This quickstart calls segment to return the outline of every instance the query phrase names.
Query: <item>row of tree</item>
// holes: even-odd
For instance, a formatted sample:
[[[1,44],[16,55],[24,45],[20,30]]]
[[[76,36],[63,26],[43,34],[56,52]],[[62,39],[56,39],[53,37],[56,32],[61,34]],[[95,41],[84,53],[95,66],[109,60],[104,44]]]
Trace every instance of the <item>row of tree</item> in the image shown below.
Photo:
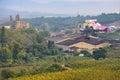
[[[75,17],[40,17],[28,19],[22,19],[25,21],[29,22],[30,24],[39,28],[42,28],[44,24],[45,25],[48,26],[48,24],[51,28],[51,30],[55,31],[60,29],[69,28],[77,26],[77,25],[80,21],[80,23],[85,23],[83,22],[87,19],[97,19],[99,23],[104,24],[108,24],[112,22],[114,22],[120,20],[120,14],[114,13],[107,14],[103,13],[101,15],[95,16],[84,16],[78,15]]]

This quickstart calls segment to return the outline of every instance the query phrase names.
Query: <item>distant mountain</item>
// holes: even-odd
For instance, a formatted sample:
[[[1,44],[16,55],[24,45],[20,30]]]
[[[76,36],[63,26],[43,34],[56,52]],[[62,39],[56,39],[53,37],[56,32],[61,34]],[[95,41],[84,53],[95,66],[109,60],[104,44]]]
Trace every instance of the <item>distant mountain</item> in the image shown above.
[[[6,22],[9,21],[9,16],[12,15],[15,20],[15,17],[18,12],[19,13],[21,18],[22,18],[23,21],[27,21],[28,22],[33,26],[34,26],[38,27],[44,23],[48,23],[50,26],[54,27],[56,26],[61,28],[65,27],[63,28],[75,27],[79,22],[82,23],[87,19],[97,19],[99,23],[100,22],[102,24],[108,24],[112,23],[116,21],[119,21],[120,19],[120,14],[114,13],[104,14],[106,13],[101,14],[97,16],[83,16],[79,15],[77,16],[73,15],[59,14],[46,13],[34,12],[19,12],[14,10],[8,9],[0,8],[0,23]],[[70,17],[71,16],[73,17]]]
[[[5,17],[10,15],[14,15],[18,12],[17,11],[9,9],[0,8],[0,16]]]
[[[66,17],[71,15],[63,14],[57,14],[47,13],[33,12],[20,12],[13,10],[4,8],[0,8],[0,23],[3,23],[9,21],[9,16],[12,15],[15,20],[15,18],[16,14],[20,14],[20,17],[23,18],[34,18],[43,16],[48,17],[54,17],[52,16],[57,17]]]
[[[39,17],[35,18],[23,19],[25,21],[30,23],[31,25],[39,28],[41,24],[42,26],[44,23],[48,23],[50,27],[56,27],[56,26],[62,29],[65,28],[70,28],[75,27],[79,24],[77,23],[83,23],[86,21],[84,20],[91,19],[97,19],[97,20],[100,24],[104,25],[112,23],[116,21],[120,21],[120,14],[114,13],[112,13],[106,14],[105,13],[97,16],[80,16],[80,15],[73,17]]]
[[[51,17],[55,16],[53,17],[58,17],[63,16],[61,17],[69,16],[71,15],[63,14],[59,14],[47,13],[33,12],[20,12],[13,10],[4,8],[0,8],[0,17],[4,18],[5,17],[9,17],[10,15],[15,16],[18,12],[22,18],[28,18],[39,17],[44,16],[49,17],[53,16]]]

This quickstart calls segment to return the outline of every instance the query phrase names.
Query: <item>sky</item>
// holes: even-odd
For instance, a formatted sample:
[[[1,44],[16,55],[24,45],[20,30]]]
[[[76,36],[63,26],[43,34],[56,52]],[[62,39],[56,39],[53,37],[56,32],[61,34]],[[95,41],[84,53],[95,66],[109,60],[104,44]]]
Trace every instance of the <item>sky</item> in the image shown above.
[[[118,12],[116,13],[120,12],[120,0],[0,0],[0,8],[5,9],[9,9],[14,10],[20,12],[36,12],[45,13],[60,14],[69,14],[74,15],[72,14],[77,15],[77,14],[84,15],[95,15],[103,13],[111,13]]]

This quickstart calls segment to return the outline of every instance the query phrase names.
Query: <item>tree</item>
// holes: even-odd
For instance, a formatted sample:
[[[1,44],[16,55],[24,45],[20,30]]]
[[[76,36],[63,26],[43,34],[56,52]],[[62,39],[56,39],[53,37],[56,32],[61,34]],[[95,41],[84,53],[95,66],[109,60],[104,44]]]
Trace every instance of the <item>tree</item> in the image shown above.
[[[52,41],[48,41],[48,49],[50,50],[50,54],[53,55],[59,54],[59,49],[56,47],[54,42]]]
[[[87,50],[82,50],[81,49],[80,54],[84,54],[85,57],[91,57],[90,51],[89,53]]]
[[[49,52],[49,51],[46,44],[42,43],[35,43],[30,47],[29,52],[31,52],[34,56],[38,57],[45,54],[46,55],[47,54],[48,56]]]
[[[50,35],[50,31],[42,31],[41,34],[45,37],[51,36]]]
[[[18,72],[17,77],[22,76],[28,75],[26,74],[28,73],[26,69],[21,69],[19,73]]]
[[[6,63],[10,63],[11,65],[12,61],[12,53],[8,47],[3,47],[1,48],[0,49],[0,61]]]
[[[35,28],[29,27],[31,28],[24,29],[24,33],[25,31],[26,33],[31,34],[36,33],[36,32]]]
[[[64,70],[61,65],[57,64],[52,64],[52,66],[48,67],[48,69],[47,70],[51,72],[60,71]]]
[[[4,46],[6,41],[5,36],[5,29],[6,28],[2,27],[1,32],[1,40],[0,41],[2,45],[2,48]]]
[[[59,50],[56,48],[52,49],[50,49],[50,53],[51,55],[55,55],[59,54]]]
[[[40,34],[38,34],[37,37],[37,41],[38,43],[42,43],[44,39],[44,36]]]
[[[106,58],[107,54],[106,55],[107,51],[105,49],[101,48],[99,49],[97,49],[93,51],[93,58],[97,60],[100,58]]]
[[[54,26],[52,29],[53,32],[55,32],[60,30],[58,26]]]
[[[23,48],[22,51],[21,49],[17,55],[18,59],[18,60],[22,60],[25,59],[27,53],[26,52]]]
[[[67,60],[68,60],[68,56],[65,54],[61,53],[55,57],[54,61],[57,62],[63,62]]]
[[[48,49],[52,49],[55,48],[55,43],[52,41],[48,41]]]
[[[7,80],[5,79],[16,77],[16,73],[13,71],[6,69],[7,70],[2,70],[1,75],[3,79],[3,80]]]
[[[39,26],[44,30],[42,31],[50,31],[50,27],[48,23],[43,23]]]
[[[23,47],[24,46],[20,44],[17,42],[12,43],[14,44],[11,49],[12,53],[13,53],[13,57],[14,59],[18,59],[18,56],[17,56],[19,52],[20,52]]]

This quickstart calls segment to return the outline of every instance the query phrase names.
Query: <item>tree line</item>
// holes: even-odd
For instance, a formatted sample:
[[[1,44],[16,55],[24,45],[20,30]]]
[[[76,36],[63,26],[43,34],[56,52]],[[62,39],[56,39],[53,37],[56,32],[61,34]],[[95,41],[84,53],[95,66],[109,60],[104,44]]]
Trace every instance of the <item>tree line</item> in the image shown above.
[[[111,13],[107,14],[103,13],[101,15],[95,16],[91,16],[87,15],[89,16],[84,16],[78,15],[74,17],[69,16],[71,17],[40,17],[27,19],[23,19],[23,20],[28,22],[32,25],[38,27],[39,28],[43,27],[41,26],[46,23],[50,25],[50,26],[53,31],[57,29],[57,30],[61,29],[70,28],[76,27],[78,23],[82,23],[87,19],[97,19],[99,23],[104,24],[108,24],[112,22],[114,22],[120,20],[120,14],[118,13]]]

